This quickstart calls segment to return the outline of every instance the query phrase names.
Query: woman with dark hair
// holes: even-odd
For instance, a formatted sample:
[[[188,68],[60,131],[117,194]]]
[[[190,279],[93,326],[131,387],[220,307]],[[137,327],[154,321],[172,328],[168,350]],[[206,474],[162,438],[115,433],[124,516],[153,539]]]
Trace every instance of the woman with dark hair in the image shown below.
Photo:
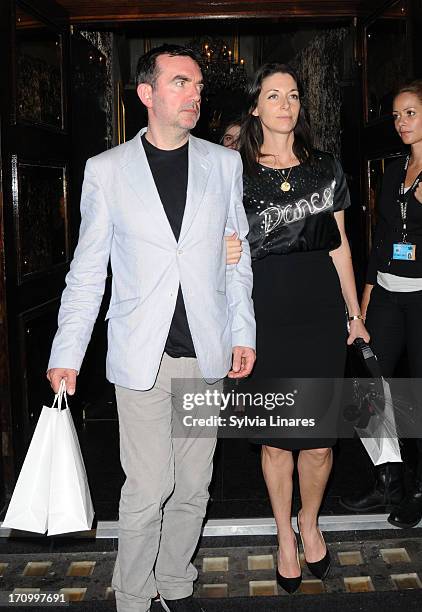
[[[362,299],[362,312],[371,335],[371,344],[378,359],[384,377],[392,377],[402,353],[406,350],[414,391],[422,378],[422,158],[422,80],[417,80],[399,89],[393,100],[393,115],[395,128],[403,143],[410,147],[409,153],[391,163],[386,168],[377,207],[377,222],[368,269],[367,280]],[[405,496],[402,465],[398,463],[387,463],[375,468],[376,474],[375,484],[368,490],[344,497],[341,501],[346,508],[364,512],[374,510],[391,512],[388,519],[393,525],[404,528],[416,526],[422,518],[422,439],[417,439],[418,462],[415,481],[410,491]],[[421,394],[420,389],[415,399],[420,402]]]
[[[239,138],[241,123],[240,119],[236,120],[233,120],[226,124],[221,137],[220,143],[225,147],[233,149],[238,151]]]
[[[350,251],[344,227],[344,209],[351,204],[345,178],[339,162],[330,154],[314,150],[310,130],[301,101],[299,79],[289,65],[273,63],[264,65],[257,72],[251,87],[249,112],[242,124],[240,139],[240,150],[244,164],[244,204],[250,225],[249,240],[253,260],[254,280],[253,296],[257,326],[257,360],[252,379],[274,378],[327,378],[328,392],[322,393],[321,398],[336,397],[329,391],[335,384],[334,379],[343,377],[347,343],[351,344],[356,337],[369,338],[364,326],[357,297]],[[323,579],[329,571],[330,556],[318,526],[318,514],[332,464],[332,448],[336,440],[328,435],[324,438],[284,438],[254,440],[262,445],[262,468],[277,526],[279,544],[276,575],[279,585],[289,592],[296,591],[301,581],[297,541],[291,522],[294,459],[292,451],[299,450],[298,469],[302,507],[298,514],[298,523],[308,567],[316,577]],[[316,417],[322,420],[328,407],[319,401],[320,384],[314,389]],[[350,330],[348,337],[345,304],[348,310]]]

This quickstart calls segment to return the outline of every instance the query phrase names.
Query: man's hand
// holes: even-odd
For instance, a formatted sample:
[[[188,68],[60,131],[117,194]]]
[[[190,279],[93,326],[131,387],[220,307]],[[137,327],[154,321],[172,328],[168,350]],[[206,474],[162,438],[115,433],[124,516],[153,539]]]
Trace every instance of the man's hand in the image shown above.
[[[73,369],[57,368],[53,368],[47,371],[47,377],[54,392],[57,394],[59,389],[62,378],[65,382],[67,395],[72,395],[75,393],[76,383],[77,371]]]
[[[255,350],[249,347],[237,346],[233,348],[233,355],[232,368],[228,374],[228,378],[242,378],[247,377],[251,373],[253,366],[255,362],[256,356]]]

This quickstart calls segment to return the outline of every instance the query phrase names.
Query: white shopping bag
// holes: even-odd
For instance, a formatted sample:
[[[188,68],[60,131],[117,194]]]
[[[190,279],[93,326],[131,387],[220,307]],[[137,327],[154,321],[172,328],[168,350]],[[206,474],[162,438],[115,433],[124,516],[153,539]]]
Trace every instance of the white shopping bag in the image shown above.
[[[52,418],[54,409],[44,406],[42,410],[16,484],[9,505],[2,527],[23,530],[38,533],[46,533],[47,523],[50,488],[50,472],[52,445],[53,438],[51,434]],[[57,399],[56,395],[55,404]]]
[[[386,380],[381,378],[383,394],[382,409],[377,409],[377,402],[374,401],[372,405],[373,412],[364,428],[355,427],[361,441],[372,461],[374,465],[380,465],[387,462],[402,462],[395,420],[393,402],[390,387]]]
[[[371,459],[374,465],[380,465],[389,462],[401,462],[402,460],[399,446],[397,438],[382,438],[378,439],[370,438],[361,438],[362,443]]]
[[[41,533],[48,531],[48,536],[91,529],[94,513],[86,473],[74,424],[68,407],[64,381],[63,381],[51,407],[43,407],[9,505],[2,527]]]
[[[54,437],[54,442],[52,449],[48,511],[48,535],[53,535],[91,529],[94,513],[85,469],[77,435],[71,414],[67,404],[67,398],[63,380],[59,393],[58,409],[54,411],[52,429]],[[64,397],[65,409],[61,404]]]

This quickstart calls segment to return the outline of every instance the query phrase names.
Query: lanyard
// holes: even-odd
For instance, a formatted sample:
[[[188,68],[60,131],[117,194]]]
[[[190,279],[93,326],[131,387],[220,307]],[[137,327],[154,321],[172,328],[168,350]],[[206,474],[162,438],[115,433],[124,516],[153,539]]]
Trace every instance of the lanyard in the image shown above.
[[[398,202],[400,206],[401,217],[403,226],[403,231],[402,242],[406,244],[407,238],[407,210],[408,200],[411,193],[414,189],[416,189],[422,177],[422,170],[418,175],[411,186],[405,195],[405,182],[407,171],[409,165],[410,159],[410,155],[408,155],[405,162],[402,179],[399,192],[400,198]]]

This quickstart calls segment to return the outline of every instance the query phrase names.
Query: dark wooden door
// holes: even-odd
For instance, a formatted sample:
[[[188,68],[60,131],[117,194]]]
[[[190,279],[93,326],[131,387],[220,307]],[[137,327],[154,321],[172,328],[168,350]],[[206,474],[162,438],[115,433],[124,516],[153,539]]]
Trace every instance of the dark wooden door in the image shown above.
[[[414,61],[417,42],[419,38],[415,28],[415,15],[421,4],[420,0],[391,0],[380,4],[374,11],[374,3],[369,1],[362,3],[363,14],[359,29],[359,50],[362,73],[361,84],[362,118],[360,136],[362,224],[361,231],[365,253],[369,252],[373,231],[376,221],[376,203],[384,170],[393,159],[404,151],[401,141],[395,131],[392,119],[392,103],[395,90],[406,81],[414,78],[417,65]]]
[[[2,220],[1,235],[3,244],[0,277],[0,296],[1,400],[3,495],[7,500],[43,403],[47,403],[51,396],[45,373],[52,337],[55,332],[59,300],[68,266],[72,231],[70,197],[70,132],[68,95],[69,65],[69,31],[67,13],[52,0],[4,0],[0,6],[2,77],[0,81],[1,125]]]

